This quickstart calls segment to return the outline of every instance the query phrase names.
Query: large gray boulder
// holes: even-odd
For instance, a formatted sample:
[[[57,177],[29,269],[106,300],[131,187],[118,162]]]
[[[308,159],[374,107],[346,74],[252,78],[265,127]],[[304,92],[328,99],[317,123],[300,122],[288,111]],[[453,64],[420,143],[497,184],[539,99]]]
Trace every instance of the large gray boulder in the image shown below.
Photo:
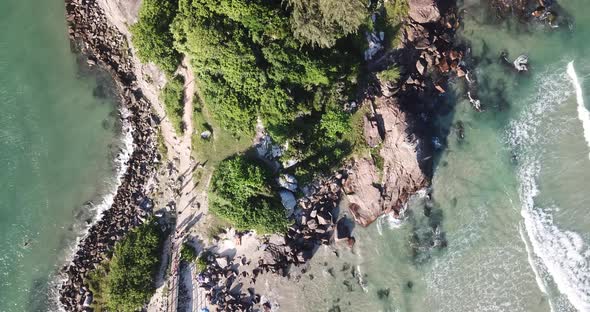
[[[421,24],[437,22],[441,16],[435,0],[409,0],[409,16],[416,22]]]

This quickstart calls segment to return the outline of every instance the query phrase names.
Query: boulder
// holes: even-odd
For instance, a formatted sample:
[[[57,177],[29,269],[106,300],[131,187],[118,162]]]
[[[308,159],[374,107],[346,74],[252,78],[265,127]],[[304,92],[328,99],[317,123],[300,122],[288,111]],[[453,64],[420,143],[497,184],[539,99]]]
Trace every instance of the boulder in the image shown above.
[[[279,186],[288,190],[292,192],[295,192],[298,186],[298,183],[296,179],[293,175],[287,174],[283,174],[278,178],[278,182]]]
[[[421,24],[437,22],[440,19],[441,15],[435,0],[408,0],[409,8],[409,16],[416,22]]]
[[[216,263],[217,263],[219,267],[224,268],[228,265],[228,261],[226,257],[219,257],[217,258],[216,259]]]
[[[296,199],[294,195],[291,191],[284,190],[280,190],[279,194],[281,198],[282,205],[284,206],[287,211],[286,213],[288,217],[292,214],[297,203]]]
[[[200,134],[201,138],[206,140],[210,139],[212,134],[211,131],[207,130],[205,131],[204,131]]]
[[[527,71],[528,69],[528,56],[526,55],[521,55],[517,57],[513,63],[515,68],[520,72]]]

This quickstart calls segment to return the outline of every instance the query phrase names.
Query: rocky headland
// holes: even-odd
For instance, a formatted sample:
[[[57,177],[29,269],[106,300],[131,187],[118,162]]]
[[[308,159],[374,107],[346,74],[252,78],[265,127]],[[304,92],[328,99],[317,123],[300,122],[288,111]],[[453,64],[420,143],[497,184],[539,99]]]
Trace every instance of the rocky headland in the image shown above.
[[[435,118],[446,98],[449,81],[464,80],[468,87],[468,94],[475,109],[481,110],[475,87],[475,77],[470,71],[470,64],[466,57],[468,50],[465,46],[457,44],[454,39],[455,33],[460,26],[460,19],[455,5],[449,3],[445,4],[432,0],[409,0],[409,17],[402,31],[402,40],[398,47],[392,51],[376,56],[368,66],[375,71],[395,64],[404,69],[399,80],[394,82],[381,80],[374,86],[369,88],[362,104],[369,107],[369,112],[364,119],[364,135],[368,147],[375,151],[370,155],[355,157],[350,165],[349,176],[343,186],[349,204],[348,208],[357,223],[366,227],[384,213],[392,213],[399,218],[409,197],[428,186],[432,174],[433,154],[439,143],[433,132]]]
[[[455,5],[443,4],[433,0],[410,0],[409,16],[403,28],[401,44],[390,51],[376,51],[367,63],[368,70],[373,73],[393,65],[400,65],[404,68],[398,81],[373,80],[358,101],[367,112],[363,120],[363,132],[367,147],[374,152],[356,156],[334,175],[317,180],[305,189],[293,212],[294,223],[281,239],[269,241],[264,237],[264,255],[252,263],[257,264],[246,276],[253,276],[264,271],[289,277],[291,266],[305,264],[320,246],[340,244],[352,248],[355,242],[352,231],[354,221],[363,226],[369,225],[386,212],[401,218],[409,197],[429,186],[432,173],[433,152],[438,146],[432,131],[432,123],[448,89],[449,80],[462,79],[468,86],[468,95],[475,109],[480,110],[474,75],[470,73],[467,47],[456,44],[453,36],[461,23]],[[68,311],[83,311],[93,299],[83,282],[86,274],[107,258],[116,241],[132,228],[142,222],[141,217],[150,213],[152,204],[147,186],[156,173],[155,163],[157,159],[155,136],[158,120],[151,115],[151,104],[141,88],[145,82],[138,80],[135,60],[131,56],[131,51],[126,37],[113,19],[106,16],[105,7],[121,13],[137,9],[139,1],[132,1],[128,4],[115,1],[101,4],[96,0],[66,0],[67,18],[72,45],[87,57],[88,66],[101,66],[111,72],[121,96],[121,106],[131,112],[126,119],[132,126],[135,149],[111,209],[107,210],[80,243],[72,263],[64,268],[65,281],[60,291],[60,301]],[[228,294],[223,308],[228,311],[245,310],[260,302],[258,294],[248,289],[248,293]],[[206,278],[237,275],[231,264],[222,265],[212,260]],[[344,199],[348,209],[341,209],[339,203]],[[248,304],[241,304],[243,298],[249,298]],[[352,219],[343,215],[349,212]]]

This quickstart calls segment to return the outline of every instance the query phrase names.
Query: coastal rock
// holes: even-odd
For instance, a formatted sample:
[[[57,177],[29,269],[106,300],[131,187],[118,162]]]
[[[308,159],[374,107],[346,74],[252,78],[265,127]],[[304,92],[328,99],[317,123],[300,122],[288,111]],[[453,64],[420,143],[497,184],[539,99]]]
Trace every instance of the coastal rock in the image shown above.
[[[370,158],[363,158],[355,160],[352,166],[350,175],[343,186],[349,205],[348,207],[354,218],[358,223],[365,226],[369,224],[374,220],[382,213],[381,202],[381,192],[375,185],[379,180],[376,166]]]
[[[399,213],[409,197],[428,184],[428,178],[420,167],[419,150],[419,140],[413,140],[408,137],[408,132],[407,116],[393,99],[381,97],[376,99],[376,107],[377,120],[381,121],[381,126],[384,130],[384,139],[379,154],[383,161],[383,168],[381,172],[374,163],[372,159],[366,157],[355,160],[351,167],[349,176],[343,186],[349,205],[349,210],[357,223],[365,227],[377,219],[380,215],[392,211]]]
[[[365,117],[364,115],[364,124],[363,128],[364,136],[369,147],[373,148],[377,146],[381,143],[381,139],[376,121],[369,120],[366,115]]]
[[[409,16],[416,22],[421,24],[437,22],[441,16],[437,4],[435,0],[409,0]]]

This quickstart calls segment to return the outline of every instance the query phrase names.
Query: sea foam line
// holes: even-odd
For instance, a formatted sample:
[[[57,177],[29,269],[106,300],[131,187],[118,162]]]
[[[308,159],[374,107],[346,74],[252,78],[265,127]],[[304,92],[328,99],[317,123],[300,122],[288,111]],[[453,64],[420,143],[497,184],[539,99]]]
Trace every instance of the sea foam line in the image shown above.
[[[590,148],[590,113],[585,106],[583,96],[582,88],[577,75],[576,74],[574,66],[574,61],[571,61],[568,65],[567,69],[567,73],[571,79],[575,89],[576,94],[577,106],[578,117],[582,124],[584,137],[589,148]],[[590,152],[589,154],[589,160],[590,158]]]
[[[566,78],[562,73],[555,72],[542,75],[543,79],[539,84],[537,95],[531,105],[524,113],[521,119],[512,125],[510,137],[511,144],[520,154],[519,160],[521,164],[518,171],[520,186],[519,192],[522,204],[521,213],[524,220],[524,226],[535,256],[540,259],[540,263],[552,278],[559,290],[578,311],[590,311],[590,267],[589,262],[590,252],[579,235],[574,232],[561,230],[554,223],[551,209],[536,206],[535,199],[540,192],[536,180],[541,170],[539,156],[543,154],[544,145],[543,136],[536,133],[539,128],[551,126],[547,116],[566,100],[571,93],[563,82]],[[540,291],[546,292],[547,288],[539,284]],[[533,272],[538,269],[533,267]]]

